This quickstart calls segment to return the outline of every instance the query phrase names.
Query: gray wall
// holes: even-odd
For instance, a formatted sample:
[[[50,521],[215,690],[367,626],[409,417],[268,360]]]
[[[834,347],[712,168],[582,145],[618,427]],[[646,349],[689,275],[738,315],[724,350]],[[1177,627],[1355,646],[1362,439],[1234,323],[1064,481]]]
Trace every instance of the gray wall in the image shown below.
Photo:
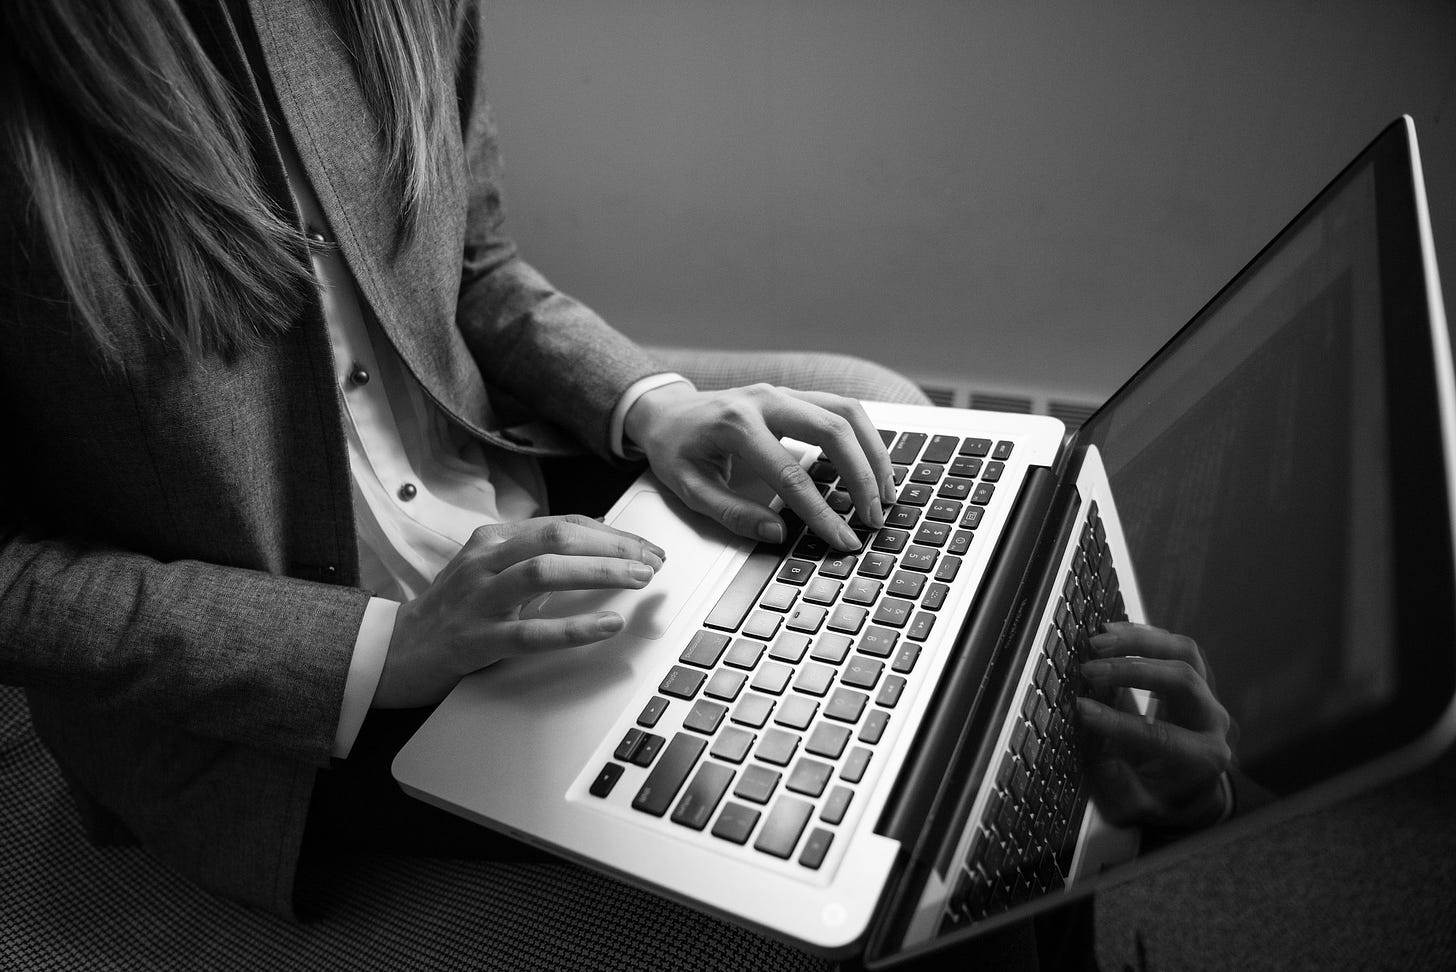
[[[840,348],[884,361],[919,377],[952,377],[989,389],[1027,389],[1095,400],[1105,394],[1195,311],[1385,124],[1404,111],[1416,118],[1448,295],[1456,280],[1456,2],[978,2],[974,0],[635,0],[489,0],[489,72],[506,151],[512,229],[532,263],[640,341],[690,347]]]

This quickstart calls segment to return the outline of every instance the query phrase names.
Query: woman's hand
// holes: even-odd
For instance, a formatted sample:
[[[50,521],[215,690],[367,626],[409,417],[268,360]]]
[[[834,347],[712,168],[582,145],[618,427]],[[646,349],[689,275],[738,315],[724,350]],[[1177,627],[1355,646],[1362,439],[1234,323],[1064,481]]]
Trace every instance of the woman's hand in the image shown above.
[[[481,526],[424,592],[400,608],[373,704],[382,708],[416,707],[440,702],[461,678],[506,656],[549,651],[601,641],[623,629],[625,619],[610,611],[560,618],[521,619],[522,606],[550,591],[597,589],[637,589],[646,586],[663,563],[664,551],[650,542],[587,517],[572,515]]]
[[[1079,666],[1089,693],[1107,699],[1131,699],[1122,689],[1139,688],[1153,693],[1158,701],[1154,719],[1148,720],[1125,705],[1116,707],[1083,695],[1076,700],[1089,763],[1089,772],[1098,805],[1116,824],[1138,823],[1166,827],[1191,828],[1215,823],[1225,810],[1225,794],[1221,780],[1232,761],[1230,715],[1212,692],[1207,665],[1194,640],[1145,625],[1114,621],[1089,641],[1093,657]]]
[[[837,469],[863,523],[878,528],[884,524],[883,506],[894,502],[895,490],[890,460],[878,432],[857,401],[828,393],[802,392],[762,384],[716,392],[699,392],[686,383],[675,383],[645,393],[627,413],[625,431],[629,439],[645,453],[655,474],[690,507],[741,535],[775,543],[784,540],[783,520],[765,505],[731,490],[728,480],[735,461],[744,463],[781,497],[819,537],[843,550],[859,549],[860,542],[842,516],[832,510],[796,457],[778,441],[784,435],[820,447]]]

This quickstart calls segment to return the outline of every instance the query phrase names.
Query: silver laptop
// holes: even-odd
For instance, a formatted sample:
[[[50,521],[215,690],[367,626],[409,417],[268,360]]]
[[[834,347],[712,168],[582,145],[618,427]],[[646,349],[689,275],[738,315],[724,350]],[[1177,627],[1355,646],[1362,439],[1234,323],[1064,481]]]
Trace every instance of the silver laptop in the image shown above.
[[[783,545],[752,544],[703,521],[646,474],[619,499],[606,519],[667,549],[666,566],[643,592],[553,594],[534,609],[548,616],[611,607],[628,622],[608,644],[503,662],[462,682],[397,756],[393,773],[406,792],[462,816],[803,947],[885,966],[949,946],[1132,872],[1140,865],[1413,767],[1439,753],[1456,733],[1456,571],[1452,563],[1456,433],[1456,388],[1412,123],[1398,119],[1073,436],[1049,417],[867,403],[895,461],[900,493],[883,529],[860,528],[863,549],[842,555],[793,526]],[[1131,774],[1154,773],[1146,753],[1114,753],[1080,726],[1075,699],[1092,691],[1079,672],[1092,635],[1113,620],[1146,621],[1197,641],[1212,693],[1233,719],[1231,771],[1217,781],[1226,812],[1182,826],[1105,786],[1088,766],[1116,757]],[[1187,718],[1148,690],[1136,686],[1098,700],[1144,723]],[[831,463],[802,445],[803,462],[831,504],[859,526]]]

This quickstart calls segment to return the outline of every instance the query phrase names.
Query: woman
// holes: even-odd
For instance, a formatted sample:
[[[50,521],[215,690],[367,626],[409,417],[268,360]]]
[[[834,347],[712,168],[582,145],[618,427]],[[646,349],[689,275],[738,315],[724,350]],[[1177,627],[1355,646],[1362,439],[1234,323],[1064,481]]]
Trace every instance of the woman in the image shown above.
[[[638,454],[690,505],[748,536],[776,537],[784,529],[776,513],[729,490],[722,475],[733,460],[756,468],[831,544],[856,544],[777,441],[784,434],[820,444],[848,476],[856,503],[874,522],[891,489],[888,457],[861,409],[846,397],[757,386],[709,394],[670,372],[525,265],[501,230],[500,159],[481,88],[476,5],[398,0],[133,0],[123,3],[20,0],[4,5],[5,82],[0,384],[11,473],[0,488],[0,677],[27,686],[36,726],[59,759],[94,834],[132,837],[211,890],[290,914],[300,847],[334,831],[374,786],[391,793],[381,759],[347,758],[364,730],[394,739],[386,709],[429,707],[463,675],[509,654],[591,643],[621,628],[615,614],[524,621],[518,607],[545,589],[643,586],[662,561],[660,548],[582,517],[547,517],[540,457],[590,450],[600,471]],[[909,385],[863,363],[796,358],[760,362],[763,377],[798,375],[868,397],[916,399]],[[371,819],[364,836],[385,837],[386,823]]]

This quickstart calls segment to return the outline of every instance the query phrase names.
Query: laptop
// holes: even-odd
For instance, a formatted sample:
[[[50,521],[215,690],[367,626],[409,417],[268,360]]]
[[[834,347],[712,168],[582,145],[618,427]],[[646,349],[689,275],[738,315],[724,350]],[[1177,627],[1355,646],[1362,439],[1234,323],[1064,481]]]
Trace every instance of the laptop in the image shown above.
[[[502,662],[461,682],[398,755],[392,771],[405,792],[476,822],[809,950],[887,967],[946,948],[1193,849],[1413,769],[1439,755],[1456,735],[1456,491],[1456,389],[1413,123],[1396,120],[1073,435],[1053,417],[866,403],[895,463],[900,493],[881,530],[864,527],[819,450],[793,442],[826,500],[858,529],[864,545],[851,555],[829,549],[788,516],[789,538],[777,546],[740,539],[688,511],[648,473],[627,489],[605,519],[668,550],[665,566],[645,591],[555,593],[531,608],[545,617],[612,608],[628,623],[609,643]],[[1153,624],[1197,657],[1196,697],[1157,681],[1106,691],[1081,674],[1097,633],[1116,621]],[[1091,733],[1077,706],[1081,696],[1158,740],[1199,732],[1231,757],[1216,768]],[[1198,721],[1216,708],[1229,716],[1220,729]]]

